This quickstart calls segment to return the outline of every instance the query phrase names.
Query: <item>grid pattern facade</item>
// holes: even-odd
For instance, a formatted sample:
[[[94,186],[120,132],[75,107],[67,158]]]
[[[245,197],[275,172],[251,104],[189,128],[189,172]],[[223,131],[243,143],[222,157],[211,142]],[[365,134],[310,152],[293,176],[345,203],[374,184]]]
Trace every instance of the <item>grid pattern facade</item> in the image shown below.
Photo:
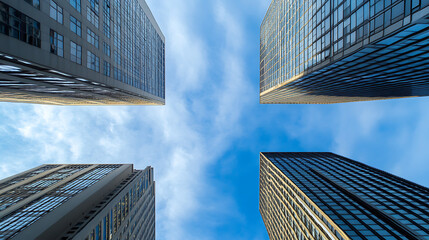
[[[25,102],[64,105],[123,105],[163,105],[165,101],[165,39],[144,0],[78,0],[62,1],[46,0],[42,1],[2,0],[0,4],[0,40],[6,44],[0,48],[0,101]]]
[[[131,165],[101,165],[94,165],[44,165],[7,179],[0,182],[3,187],[0,191],[0,239],[23,239],[29,236],[40,239],[60,239],[117,240],[134,239],[155,240],[155,184],[153,180],[153,168],[149,167],[144,170],[133,170]],[[51,230],[62,228],[59,233],[52,235]],[[73,213],[83,211],[77,215]],[[62,221],[59,226],[57,221]],[[42,230],[38,229],[42,225]]]
[[[429,189],[382,171],[352,160],[330,153],[261,153],[260,192],[260,210],[271,239],[429,239]]]
[[[78,222],[74,227],[76,230],[68,232],[62,239],[80,239],[91,240],[101,239],[106,240],[118,239],[123,240],[141,239],[144,240],[155,240],[155,187],[153,179],[153,169],[149,168],[143,171],[136,171],[111,193],[103,202],[104,204],[97,206],[97,211],[94,211],[92,215],[84,218],[89,220]]]
[[[427,47],[429,40],[429,2],[424,0],[311,0],[299,1],[273,0],[261,26],[260,65],[260,103],[333,103],[429,95],[428,60],[429,48]]]

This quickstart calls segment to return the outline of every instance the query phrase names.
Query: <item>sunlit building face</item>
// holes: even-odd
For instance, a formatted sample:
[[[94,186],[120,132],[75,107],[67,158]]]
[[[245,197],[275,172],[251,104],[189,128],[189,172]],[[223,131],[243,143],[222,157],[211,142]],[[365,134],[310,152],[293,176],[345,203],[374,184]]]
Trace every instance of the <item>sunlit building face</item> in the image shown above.
[[[162,33],[144,0],[121,1],[117,0],[69,0],[65,1],[49,0],[44,1],[34,0],[19,1],[13,0],[0,0],[0,101],[37,103],[63,105],[163,105],[165,101],[165,39]]]
[[[155,184],[153,178],[153,168],[148,167],[144,170],[134,170],[133,165],[123,164],[51,164],[38,167],[0,181],[0,239],[62,239],[91,240],[136,239],[155,240]]]
[[[429,96],[428,38],[429,30],[429,2],[425,0],[307,0],[301,1],[273,0],[261,26],[260,53],[260,103],[334,103],[408,97]]]
[[[349,240],[360,239],[364,240],[377,239],[385,240],[390,239],[429,239],[429,189],[401,178],[350,159],[331,153],[260,153],[260,211],[271,240],[332,239]]]

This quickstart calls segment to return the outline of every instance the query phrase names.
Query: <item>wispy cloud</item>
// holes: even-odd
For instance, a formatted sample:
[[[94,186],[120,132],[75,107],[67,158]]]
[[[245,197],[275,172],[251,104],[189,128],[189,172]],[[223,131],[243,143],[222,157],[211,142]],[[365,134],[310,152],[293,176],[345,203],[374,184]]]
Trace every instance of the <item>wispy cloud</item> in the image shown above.
[[[242,55],[243,31],[239,21],[226,6],[224,2],[212,2],[213,9],[207,7],[205,2],[190,0],[174,1],[147,1],[166,36],[167,81],[166,86],[167,105],[162,107],[63,107],[17,104],[4,104],[2,115],[9,117],[4,122],[8,133],[17,136],[31,156],[22,161],[22,166],[11,169],[12,163],[3,162],[0,166],[0,174],[22,171],[30,167],[41,163],[69,163],[88,162],[92,163],[107,162],[134,163],[136,168],[143,168],[148,165],[154,166],[157,185],[157,239],[215,239],[215,236],[206,236],[206,232],[190,231],[189,222],[195,223],[202,229],[219,223],[221,216],[239,215],[234,209],[234,200],[227,196],[219,195],[219,190],[210,177],[208,167],[214,164],[240,133],[239,122],[243,111],[249,102],[246,93],[250,86],[245,76]],[[195,21],[197,15],[201,15],[201,11],[208,15],[215,17],[219,34],[205,35],[208,31],[200,28],[199,23]],[[209,56],[209,45],[218,41],[222,41],[217,55]],[[205,216],[204,220],[200,219],[201,213]]]

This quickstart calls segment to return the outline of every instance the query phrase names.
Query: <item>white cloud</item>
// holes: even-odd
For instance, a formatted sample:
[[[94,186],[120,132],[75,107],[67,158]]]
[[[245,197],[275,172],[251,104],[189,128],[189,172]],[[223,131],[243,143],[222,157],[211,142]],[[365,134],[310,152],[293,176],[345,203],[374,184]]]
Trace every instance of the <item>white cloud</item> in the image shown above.
[[[250,87],[245,77],[241,52],[242,30],[240,24],[230,11],[220,1],[213,10],[207,7],[205,14],[216,15],[217,25],[228,33],[226,38],[222,35],[210,35],[215,39],[207,39],[206,31],[199,31],[194,16],[201,13],[201,9],[206,3],[192,0],[172,1],[173,0],[147,1],[166,37],[167,84],[166,94],[167,105],[159,107],[64,107],[18,104],[13,105],[13,114],[9,112],[12,108],[7,102],[0,105],[6,109],[0,114],[9,115],[8,127],[13,134],[25,142],[27,151],[32,154],[20,167],[11,168],[12,163],[0,163],[0,174],[22,171],[40,163],[74,163],[83,162],[94,163],[107,162],[134,163],[136,168],[142,169],[149,165],[154,166],[157,185],[157,239],[214,239],[203,232],[190,232],[187,223],[197,221],[203,227],[205,221],[209,224],[216,224],[220,215],[240,214],[233,211],[218,211],[234,205],[234,201],[227,196],[220,195],[207,174],[209,166],[215,163],[241,131],[238,124],[242,112],[249,100],[245,93]],[[221,54],[214,59],[208,57],[208,41],[219,41],[226,43],[218,50]],[[208,216],[203,222],[199,218],[201,214]],[[214,64],[221,61],[219,66]]]

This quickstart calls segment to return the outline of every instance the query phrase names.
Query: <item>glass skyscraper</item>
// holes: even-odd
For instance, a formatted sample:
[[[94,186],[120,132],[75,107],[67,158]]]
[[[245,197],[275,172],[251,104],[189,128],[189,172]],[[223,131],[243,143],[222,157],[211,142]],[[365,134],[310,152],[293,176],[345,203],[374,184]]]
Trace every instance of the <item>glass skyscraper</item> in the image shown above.
[[[260,211],[271,240],[334,239],[346,240],[350,239],[354,240],[429,239],[429,189],[401,178],[350,159],[331,153],[260,153]]]
[[[0,0],[0,101],[37,103],[61,105],[165,105],[165,39],[150,10],[144,0]]]
[[[134,239],[155,240],[155,184],[153,178],[153,168],[148,167],[144,170],[134,170],[132,164],[74,164],[70,165],[62,164],[51,164],[38,167],[0,181],[0,239],[46,239],[53,240],[57,239],[96,240],[129,240]]]
[[[305,0],[299,1],[273,0],[261,25],[260,54],[260,103],[312,103],[321,104],[408,97],[429,96],[429,1],[425,0]]]

